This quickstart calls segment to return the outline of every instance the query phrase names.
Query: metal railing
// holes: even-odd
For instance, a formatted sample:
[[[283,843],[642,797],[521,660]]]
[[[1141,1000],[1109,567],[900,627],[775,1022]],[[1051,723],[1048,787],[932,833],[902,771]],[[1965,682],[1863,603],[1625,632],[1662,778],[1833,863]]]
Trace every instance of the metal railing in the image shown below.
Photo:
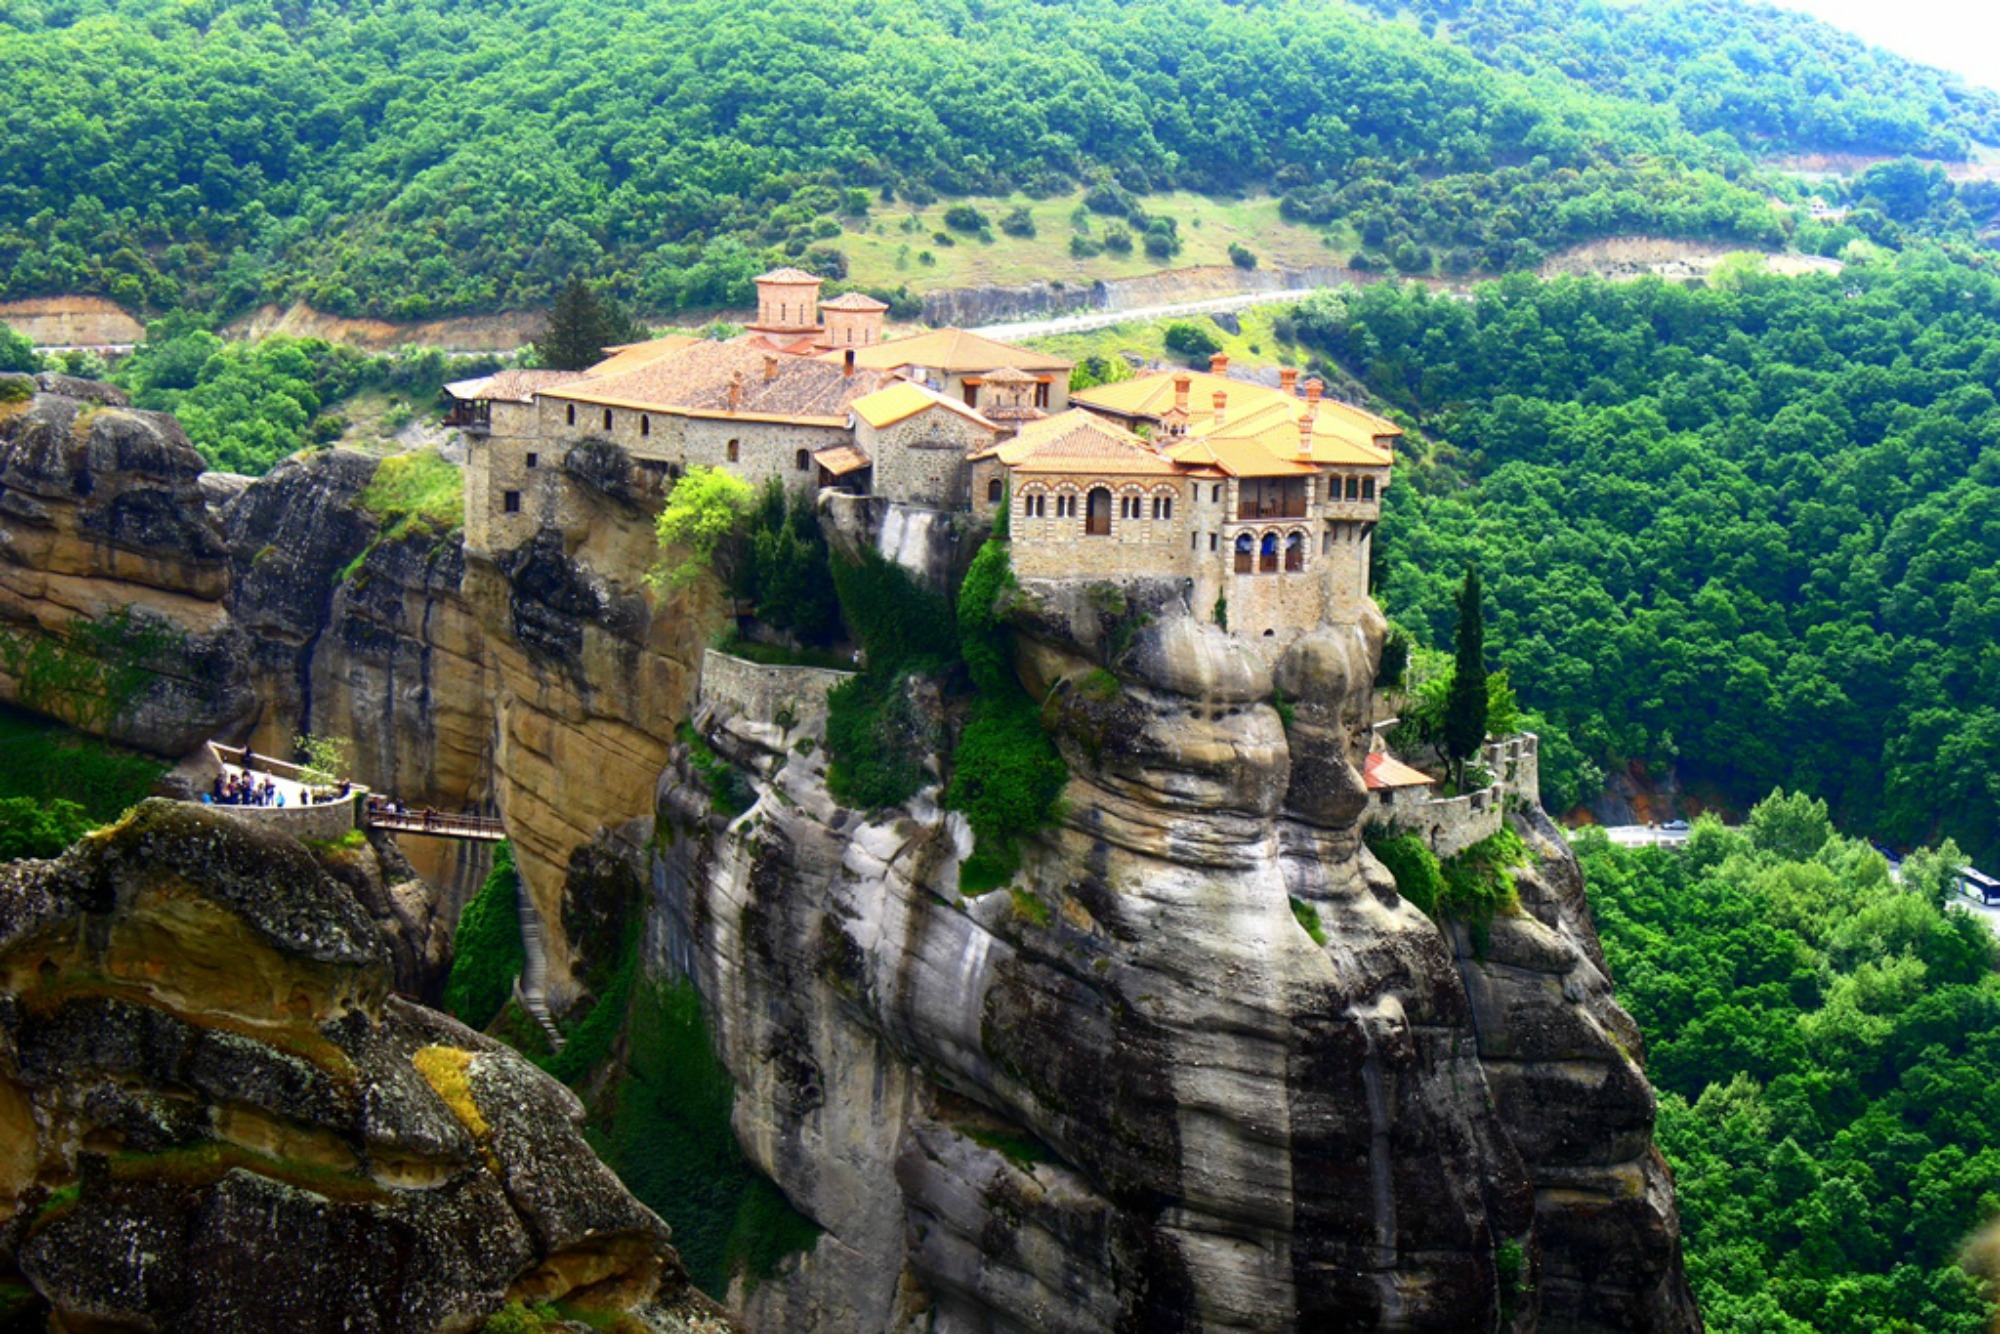
[[[362,821],[365,826],[392,832],[453,838],[464,840],[498,842],[507,837],[502,821],[496,817],[391,809],[378,802],[367,802],[362,807]]]

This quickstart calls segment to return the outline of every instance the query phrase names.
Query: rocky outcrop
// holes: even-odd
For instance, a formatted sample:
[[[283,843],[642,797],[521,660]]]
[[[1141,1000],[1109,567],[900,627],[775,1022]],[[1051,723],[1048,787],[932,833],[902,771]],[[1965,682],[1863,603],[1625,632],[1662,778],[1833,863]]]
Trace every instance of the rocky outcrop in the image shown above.
[[[434,1007],[440,1004],[452,957],[452,921],[446,916],[447,902],[439,887],[420,877],[391,836],[375,829],[364,836],[357,834],[314,850],[324,872],[349,891],[372,920],[386,951],[391,987],[398,994]]]
[[[0,377],[0,698],[59,715],[80,727],[163,755],[178,756],[253,709],[245,642],[222,605],[228,579],[226,547],[203,502],[198,480],[203,463],[171,416],[130,410],[121,391],[94,382],[48,375]]]
[[[765,722],[725,719],[708,741],[753,779],[761,799],[741,817],[723,819],[688,763],[670,770],[659,787],[654,965],[695,978],[738,1088],[737,1131],[746,1151],[827,1234],[784,1275],[741,1297],[749,1324],[769,1330],[877,1330],[928,1317],[934,1330],[1699,1329],[1681,1270],[1671,1182],[1650,1140],[1653,1110],[1631,1021],[1615,1006],[1565,848],[1538,837],[1541,870],[1523,876],[1523,910],[1479,935],[1442,929],[1405,899],[1359,841],[1371,687],[1382,624],[1320,629],[1274,660],[1179,611],[1171,588],[1112,599],[1048,585],[1015,600],[1020,668],[1073,771],[1060,826],[1032,843],[1012,884],[974,898],[958,888],[969,831],[928,797],[875,816],[842,808],[827,792],[822,749]]]
[[[296,841],[221,813],[156,800],[52,862],[0,865],[0,1273],[27,1284],[60,1328],[427,1331],[472,1329],[510,1300],[554,1301],[600,1317],[624,1314],[664,1330],[712,1320],[713,1308],[690,1287],[661,1222],[626,1193],[576,1132],[582,1110],[568,1091],[506,1048],[390,993],[391,972],[370,914]]]

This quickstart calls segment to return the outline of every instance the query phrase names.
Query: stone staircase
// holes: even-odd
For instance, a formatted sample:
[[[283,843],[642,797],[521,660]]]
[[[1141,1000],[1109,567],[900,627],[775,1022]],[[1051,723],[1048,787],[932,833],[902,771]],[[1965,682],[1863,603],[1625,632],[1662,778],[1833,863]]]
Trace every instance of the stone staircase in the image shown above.
[[[541,921],[528,895],[524,878],[517,875],[517,909],[525,958],[523,972],[514,980],[514,995],[522,1007],[539,1025],[554,1051],[561,1051],[565,1040],[551,1017],[546,1001],[547,960]]]

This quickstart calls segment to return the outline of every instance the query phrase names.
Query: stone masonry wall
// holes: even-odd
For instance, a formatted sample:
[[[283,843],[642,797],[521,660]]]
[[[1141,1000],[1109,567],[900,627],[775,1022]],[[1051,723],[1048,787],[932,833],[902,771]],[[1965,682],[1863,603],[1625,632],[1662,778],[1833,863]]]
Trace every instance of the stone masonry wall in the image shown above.
[[[831,689],[852,677],[853,673],[823,668],[758,664],[711,648],[704,653],[698,690],[698,708],[715,708],[761,723],[776,724],[780,712],[790,716],[795,727],[805,723],[817,734],[826,711],[826,696]]]
[[[364,796],[364,790],[356,789],[346,798],[338,801],[306,806],[265,807],[251,806],[217,806],[212,808],[230,816],[269,828],[276,828],[300,840],[330,841],[339,839],[358,828],[358,804]]]
[[[937,404],[879,430],[862,421],[856,426],[856,442],[873,460],[873,493],[899,503],[949,508],[962,507],[969,499],[966,456],[993,442],[997,434],[947,407]]]

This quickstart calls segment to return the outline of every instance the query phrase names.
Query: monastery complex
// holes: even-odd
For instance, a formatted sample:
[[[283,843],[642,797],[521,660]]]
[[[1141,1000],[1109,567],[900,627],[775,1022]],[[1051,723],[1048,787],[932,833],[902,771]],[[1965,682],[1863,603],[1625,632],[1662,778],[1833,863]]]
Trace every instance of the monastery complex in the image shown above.
[[[827,489],[992,524],[1006,504],[1014,569],[1024,580],[1178,580],[1191,613],[1225,622],[1232,635],[1282,644],[1320,622],[1352,623],[1365,605],[1370,549],[1400,430],[1387,420],[1323,396],[1321,383],[1284,370],[1276,387],[1230,377],[1220,355],[1205,373],[1170,369],[1070,393],[1071,363],[954,328],[886,339],[883,303],[856,293],[821,302],[819,278],[793,268],[760,276],[758,317],[741,336],[724,341],[676,335],[607,350],[607,359],[581,372],[514,370],[450,386],[452,419],[469,437],[466,543],[491,554],[525,543],[570,500],[563,461],[574,447],[604,441],[624,449],[661,493],[691,465],[721,467],[757,486],[772,478],[802,493]]]

